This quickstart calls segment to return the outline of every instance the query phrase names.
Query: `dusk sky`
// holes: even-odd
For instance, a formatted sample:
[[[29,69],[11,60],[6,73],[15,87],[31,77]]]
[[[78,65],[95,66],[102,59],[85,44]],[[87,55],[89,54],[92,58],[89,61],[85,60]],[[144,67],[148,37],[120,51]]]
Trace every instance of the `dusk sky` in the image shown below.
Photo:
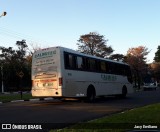
[[[25,39],[28,45],[35,44],[43,48],[57,46],[61,46],[69,48],[76,50],[78,48],[76,44],[80,36],[86,34],[90,32],[97,32],[100,34],[106,36],[104,37],[110,41],[106,44],[113,47],[114,53],[125,54],[129,48],[136,47],[141,45],[145,46],[150,50],[151,50],[148,56],[148,62],[152,62],[154,57],[157,50],[158,45],[160,45],[160,0],[0,0],[0,13],[6,11],[8,15],[0,18],[0,46],[11,47],[15,47],[16,41],[20,40]]]

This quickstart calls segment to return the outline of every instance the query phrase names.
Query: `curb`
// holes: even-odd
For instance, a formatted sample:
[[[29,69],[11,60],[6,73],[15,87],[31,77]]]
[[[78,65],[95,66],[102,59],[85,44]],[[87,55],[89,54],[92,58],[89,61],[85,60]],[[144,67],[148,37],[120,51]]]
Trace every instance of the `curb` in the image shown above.
[[[18,92],[6,92],[0,93],[1,96],[1,94],[4,95],[17,94],[20,94],[21,91],[16,91]],[[32,93],[30,91],[24,91],[22,92],[23,94]]]
[[[54,98],[49,97],[47,98],[38,98],[34,99],[20,100],[15,100],[4,102],[0,102],[0,104],[9,103],[9,102],[14,103],[18,102],[31,101],[32,102],[37,101],[41,101],[46,100],[44,101],[54,100]]]

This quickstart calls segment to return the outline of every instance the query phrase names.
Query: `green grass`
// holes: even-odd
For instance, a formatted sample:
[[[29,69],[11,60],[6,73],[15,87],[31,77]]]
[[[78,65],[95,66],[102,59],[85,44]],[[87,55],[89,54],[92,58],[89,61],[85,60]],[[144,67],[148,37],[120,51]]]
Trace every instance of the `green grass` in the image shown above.
[[[125,113],[121,113],[114,115],[113,115],[107,118],[103,118],[98,120],[93,121],[94,124],[94,122],[99,123],[104,123],[102,122],[109,123],[129,123],[127,122],[132,123],[160,123],[160,104],[153,104],[155,105],[151,105],[140,108],[139,108],[132,110],[123,112]]]
[[[98,119],[84,123],[80,123],[65,129],[59,130],[51,130],[50,132],[58,131],[63,132],[84,132],[97,132],[101,131],[108,132],[124,132],[128,130],[134,129],[134,126],[137,125],[151,125],[155,126],[157,125],[160,124],[160,103],[152,105],[151,105],[139,108],[137,108],[133,110],[126,111],[118,114],[116,114]],[[159,129],[160,125],[158,127]]]
[[[23,92],[22,97],[22,99],[20,94],[0,94],[0,102],[9,102],[15,100],[22,100],[20,99],[25,100],[32,99],[33,98],[31,94],[30,93],[26,93],[24,94]]]

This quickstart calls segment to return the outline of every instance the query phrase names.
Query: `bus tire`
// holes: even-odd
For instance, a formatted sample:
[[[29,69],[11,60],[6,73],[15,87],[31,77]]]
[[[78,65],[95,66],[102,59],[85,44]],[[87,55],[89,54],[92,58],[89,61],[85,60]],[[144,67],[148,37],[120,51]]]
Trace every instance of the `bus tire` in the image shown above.
[[[87,102],[93,103],[94,102],[95,102],[96,93],[95,90],[94,85],[93,87],[92,85],[88,87],[87,92]]]
[[[127,93],[127,89],[126,86],[123,86],[122,91],[121,98],[126,98]]]

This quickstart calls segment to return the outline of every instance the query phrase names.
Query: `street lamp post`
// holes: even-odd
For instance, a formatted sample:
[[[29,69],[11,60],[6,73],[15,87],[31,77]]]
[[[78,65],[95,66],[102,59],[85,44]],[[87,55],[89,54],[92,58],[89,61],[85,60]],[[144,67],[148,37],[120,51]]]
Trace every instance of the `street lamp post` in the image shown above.
[[[0,17],[5,16],[6,16],[7,12],[3,12],[0,16]]]
[[[1,76],[2,82],[2,93],[4,93],[4,89],[3,80],[3,66],[1,66],[1,74],[2,78]]]
[[[3,64],[1,67],[1,74],[2,84],[1,88],[2,86],[2,93],[4,93],[4,89],[3,80]],[[0,16],[0,17],[5,16],[6,16],[7,12],[3,12]]]

